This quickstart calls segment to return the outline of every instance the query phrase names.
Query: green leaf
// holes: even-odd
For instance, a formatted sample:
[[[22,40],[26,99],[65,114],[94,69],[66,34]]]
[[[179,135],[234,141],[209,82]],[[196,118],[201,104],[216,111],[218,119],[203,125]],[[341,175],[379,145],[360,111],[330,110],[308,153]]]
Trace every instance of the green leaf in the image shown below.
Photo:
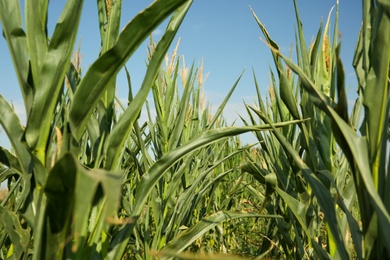
[[[104,224],[107,223],[109,224],[115,222],[121,191],[122,182],[121,181],[121,173],[117,172],[110,172],[100,169],[96,169],[88,170],[78,163],[77,164],[77,169],[75,187],[75,200],[73,214],[74,223],[72,228],[74,238],[73,247],[75,250],[79,250],[79,253],[83,251],[84,242],[88,236],[88,222],[91,221],[89,214],[86,214],[96,203],[102,200],[99,217],[96,221],[95,228],[99,229],[94,232],[100,235]]]
[[[281,216],[275,215],[263,215],[252,213],[243,213],[227,212],[221,211],[204,218],[194,226],[190,229],[187,230],[171,241],[159,252],[159,255],[165,255],[165,251],[168,256],[170,252],[174,252],[179,253],[185,249],[197,239],[216,226],[225,221],[238,218],[282,218]],[[165,259],[164,257],[160,259]]]
[[[135,196],[137,199],[133,207],[133,211],[131,215],[131,219],[138,220],[143,207],[147,200],[152,188],[168,169],[174,165],[178,160],[182,158],[190,152],[215,142],[221,139],[252,131],[261,131],[270,129],[270,125],[260,125],[262,126],[242,127],[229,127],[205,131],[197,137],[186,144],[170,151],[159,160],[151,166],[149,170],[142,177],[137,186]],[[114,259],[119,258],[126,246],[126,242],[129,238],[129,236],[132,232],[135,225],[135,222],[123,227],[114,237],[112,243],[113,248],[108,256]],[[293,121],[275,124],[275,127],[280,127],[300,122],[302,121]]]
[[[302,66],[306,75],[310,75],[308,76],[311,77],[310,65],[309,60],[310,60],[308,50],[307,52],[307,47],[305,39],[304,34],[302,23],[299,16],[298,7],[296,3],[296,0],[294,0],[294,6],[296,17],[296,21],[298,26],[298,30],[299,48],[302,60]]]
[[[60,159],[59,159],[50,172],[44,188],[44,192],[47,196],[46,217],[47,226],[45,228],[48,230],[42,234],[46,237],[42,238],[36,237],[42,241],[46,241],[46,244],[42,244],[45,257],[47,259],[62,259],[68,234],[69,227],[72,222],[72,209],[74,202],[74,196],[75,182],[77,171],[77,167],[74,159],[71,154],[66,154]]]
[[[14,1],[0,0],[0,18],[2,25],[3,32],[7,42],[8,46],[12,59],[17,77],[21,90],[24,101],[27,117],[29,114],[32,103],[33,97],[33,90],[28,82],[29,70],[29,63],[28,58],[29,54],[27,46],[26,35],[23,29],[20,7],[19,1]]]
[[[168,150],[174,149],[178,146],[181,136],[183,129],[185,126],[185,119],[188,107],[189,101],[194,85],[194,80],[196,75],[193,75],[193,65],[192,65],[182,96],[178,110],[178,114],[176,120],[173,124],[172,128],[172,132],[169,139],[169,143]],[[166,106],[166,110],[172,109],[172,106],[169,106],[169,102]],[[174,89],[172,85],[167,85],[166,88]],[[166,115],[173,114],[169,111],[166,111]],[[167,92],[167,97],[171,96]]]
[[[284,102],[288,108],[294,119],[301,119],[297,106],[297,102],[294,97],[293,90],[288,81],[286,74],[284,73],[284,69],[280,59],[274,52],[272,53],[274,60],[274,62],[277,68],[278,73],[280,82],[280,89],[281,97]],[[260,28],[263,34],[266,38],[267,43],[271,45],[274,49],[279,50],[279,46],[272,40],[264,25],[260,21],[252,9],[252,13]]]
[[[298,168],[302,171],[302,174],[307,182],[308,182],[322,209],[324,213],[337,246],[338,252],[342,258],[349,258],[348,254],[344,244],[344,240],[338,228],[338,225],[335,208],[335,203],[329,191],[314,174],[312,170],[308,167],[297,152],[283,135],[278,130],[274,129],[273,133],[279,141],[286,153],[289,154],[296,164]],[[273,125],[268,118],[263,115],[261,115],[264,121],[272,127]],[[258,114],[262,114],[262,112],[258,110],[253,110]]]
[[[115,169],[119,167],[119,163],[121,160],[121,155],[122,150],[117,148],[123,146],[129,135],[146,99],[154,80],[155,80],[164,57],[180,25],[193,1],[191,1],[184,5],[175,12],[168,26],[164,35],[154,51],[152,58],[148,66],[146,74],[140,90],[135,97],[116,124],[108,140],[107,157],[107,162],[106,169]]]
[[[165,250],[156,254],[156,256],[163,259],[167,257],[174,257],[178,258],[182,260],[246,260],[249,258],[245,258],[237,256],[226,254],[212,254],[192,253],[179,253],[174,250]]]
[[[24,130],[20,123],[20,121],[14,110],[4,98],[1,94],[0,96],[0,106],[2,113],[0,113],[0,123],[5,131],[10,141],[12,146],[15,151],[16,157],[15,159],[19,161],[19,165],[15,165],[15,163],[12,166],[21,173],[26,174],[28,173],[30,163],[31,159],[30,155],[26,147],[22,142],[22,138],[24,134]],[[10,159],[15,162],[15,160]],[[8,163],[4,162],[6,165]]]
[[[35,90],[38,87],[40,72],[43,66],[44,62],[48,49],[48,41],[47,30],[46,26],[47,12],[49,1],[45,0],[39,0],[37,5],[37,1],[31,0],[27,0],[25,3],[25,11],[26,31],[27,43],[30,56],[31,67],[33,78],[34,86]]]
[[[56,107],[58,97],[62,88],[66,72],[69,68],[70,60],[73,50],[80,18],[83,2],[82,0],[72,0],[67,2],[56,26],[46,55],[44,59],[35,90],[31,112],[28,118],[26,130],[26,140],[29,146],[43,164],[45,161],[45,157],[48,138],[50,132],[53,114]],[[37,60],[37,64],[41,63]]]
[[[19,161],[17,157],[11,153],[6,149],[2,147],[0,147],[0,163],[6,166],[10,169],[15,173],[15,172],[21,175],[22,175],[23,171],[20,165]],[[2,183],[3,179],[0,178],[0,183]]]
[[[371,169],[375,185],[378,191],[383,194],[385,179],[386,151],[386,130],[388,126],[388,104],[389,92],[390,48],[390,17],[377,8],[375,11],[375,17],[371,20],[372,25],[373,35],[370,40],[371,46],[375,46],[375,48],[370,47],[370,61],[369,66],[366,70],[366,84],[364,94],[363,104],[365,107],[365,125],[367,137],[369,141],[369,152]]]
[[[278,188],[276,190],[281,197],[282,197],[286,204],[291,210],[300,224],[304,231],[307,235],[309,237],[313,237],[315,231],[314,229],[309,227],[306,222],[306,215],[308,210],[308,206],[298,200],[282,190]]]
[[[219,106],[211,121],[208,126],[208,129],[211,129],[217,120],[221,115],[227,103],[234,91],[238,84],[240,80],[243,75],[244,71],[243,71],[239,77],[222,102]]]
[[[19,217],[13,212],[1,206],[0,207],[0,223],[4,230],[10,238],[12,245],[14,249],[13,255],[14,259],[22,259],[23,255],[27,254],[27,250],[29,246],[30,240],[30,235],[28,230],[23,228],[22,227],[19,221]]]
[[[106,52],[94,62],[83,78],[79,85],[70,108],[70,124],[72,132],[77,140],[81,140],[80,139],[85,130],[85,127],[93,110],[106,90],[108,84],[117,74],[129,58],[142,43],[147,36],[170,14],[187,0],[158,0],[153,2],[150,6],[136,16],[121,32],[114,46]],[[144,96],[145,88],[139,92]],[[172,25],[174,29],[177,25]],[[152,82],[154,80],[148,79]]]
[[[276,50],[272,50],[283,58],[290,68],[299,75],[304,87],[307,92],[311,94],[315,101],[315,104],[332,118],[343,136],[351,151],[359,173],[367,190],[367,192],[372,200],[372,204],[377,212],[379,221],[381,222],[382,228],[388,227],[390,222],[390,216],[376,190],[371,174],[370,164],[368,160],[369,156],[368,152],[367,141],[366,137],[359,137],[356,133],[331,107],[329,103],[322,93],[317,90],[312,82],[302,70],[286,57]],[[389,241],[386,246],[390,248],[390,234],[386,232],[385,237],[389,236],[385,241]]]

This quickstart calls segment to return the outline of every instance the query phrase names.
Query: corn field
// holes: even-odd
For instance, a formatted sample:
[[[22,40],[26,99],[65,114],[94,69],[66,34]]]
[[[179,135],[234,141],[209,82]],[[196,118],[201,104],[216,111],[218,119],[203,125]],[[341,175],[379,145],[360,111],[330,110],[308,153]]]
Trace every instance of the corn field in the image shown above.
[[[242,126],[229,126],[222,113],[241,78],[234,82],[214,114],[203,92],[206,75],[203,71],[203,64],[186,66],[177,45],[172,54],[167,53],[186,14],[191,11],[192,0],[156,0],[119,30],[122,0],[97,0],[102,51],[89,68],[83,72],[80,59],[83,50],[74,51],[83,5],[83,0],[68,0],[51,36],[47,32],[48,0],[26,0],[24,10],[18,0],[0,0],[0,21],[24,102],[27,119],[26,125],[22,125],[12,105],[0,94],[0,123],[11,144],[11,148],[0,147],[0,183],[6,182],[6,190],[0,191],[0,259],[270,259],[390,259],[390,174],[389,152],[390,130],[390,4],[385,0],[363,0],[362,24],[353,60],[358,84],[356,88],[358,97],[349,111],[348,106],[338,27],[338,2],[311,42],[306,41],[297,5],[294,0],[296,19],[295,53],[284,54],[253,10],[252,14],[271,52],[275,68],[270,71],[270,87],[265,99],[253,72],[253,86],[257,94],[256,103],[242,103],[248,113],[241,116]],[[126,62],[138,48],[148,48],[147,68],[140,90],[134,91]],[[116,95],[116,75],[124,70],[127,76],[128,90],[127,104],[123,104]],[[169,22],[160,41],[155,43],[150,35],[168,17]],[[249,145],[242,145],[239,135],[250,132],[259,141]],[[140,118],[142,110],[147,114],[147,121]],[[141,46],[149,36],[149,46]],[[153,103],[146,102],[152,96]],[[331,21],[332,11],[336,18]]]

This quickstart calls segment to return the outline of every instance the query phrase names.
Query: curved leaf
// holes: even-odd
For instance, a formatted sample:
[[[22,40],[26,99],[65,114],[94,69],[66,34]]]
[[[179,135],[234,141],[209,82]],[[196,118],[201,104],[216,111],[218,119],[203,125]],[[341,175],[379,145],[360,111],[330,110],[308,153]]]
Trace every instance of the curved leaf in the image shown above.
[[[228,212],[220,211],[203,219],[190,229],[187,230],[170,242],[159,252],[159,255],[169,255],[168,252],[173,252],[178,253],[182,251],[190,245],[197,239],[207,232],[211,229],[223,222],[231,219],[244,218],[278,218],[282,219],[282,216],[276,215],[263,215],[252,213],[244,213]],[[165,259],[164,257],[159,259]]]
[[[29,50],[31,67],[35,89],[37,87],[40,71],[43,65],[48,48],[48,39],[46,33],[46,26],[47,12],[49,1],[41,0],[38,1],[38,7],[36,0],[27,0],[25,3],[25,7],[26,13],[25,17],[26,23],[26,33],[28,49]]]
[[[0,0],[0,18],[2,25],[3,33],[6,39],[10,52],[13,62],[15,70],[21,90],[25,105],[27,114],[28,116],[32,103],[32,88],[27,81],[29,73],[28,48],[27,49],[26,35],[23,29],[20,7],[19,1],[14,1]]]
[[[70,58],[72,54],[75,41],[83,3],[83,0],[73,0],[67,2],[65,7],[58,21],[47,52],[42,65],[35,90],[32,107],[31,111],[29,115],[26,130],[26,140],[29,146],[37,156],[42,163],[45,163],[45,155],[48,137],[50,132],[53,114],[56,107],[58,97],[62,88],[66,72],[69,68]]]
[[[31,159],[30,155],[22,141],[24,130],[20,123],[20,121],[14,110],[4,98],[1,94],[0,96],[0,106],[1,110],[0,117],[0,123],[6,132],[9,139],[16,154],[17,159],[19,162],[19,167],[14,164],[12,166],[19,170],[25,174],[28,172],[29,166]]]
[[[205,131],[200,135],[192,140],[187,144],[170,151],[154,164],[150,168],[143,176],[136,189],[135,197],[137,198],[133,207],[133,211],[130,218],[137,220],[138,219],[143,208],[153,187],[160,178],[162,178],[163,174],[179,160],[190,152],[225,138],[241,134],[252,131],[262,131],[271,129],[272,127],[268,125],[263,125],[259,126],[235,127],[229,127]],[[113,249],[109,254],[111,258],[116,259],[121,256],[121,254],[125,248],[130,235],[132,232],[135,225],[135,222],[123,227],[113,239],[112,243]],[[301,120],[291,121],[274,124],[275,127],[282,127],[291,124],[302,122]]]
[[[150,6],[136,16],[123,30],[119,36],[115,45],[94,62],[80,83],[75,93],[73,101],[70,108],[70,124],[73,134],[77,140],[80,140],[82,134],[83,134],[90,115],[106,89],[107,85],[112,78],[116,76],[125,63],[143,41],[167,16],[187,1],[185,0],[158,0],[153,2]]]
[[[338,114],[332,107],[321,92],[316,88],[314,84],[301,69],[290,60],[278,51],[274,49],[272,50],[280,56],[281,56],[292,70],[299,75],[305,89],[307,91],[319,102],[316,105],[330,116],[334,122],[335,126],[340,130],[341,138],[343,138],[352,154],[354,162],[351,163],[356,164],[357,170],[357,174],[359,174],[362,179],[364,187],[367,191],[367,194],[371,197],[372,201],[371,203],[378,215],[378,219],[382,226],[382,229],[390,228],[390,215],[376,189],[370,167],[368,141],[366,137],[360,137]],[[390,248],[390,232],[384,232],[385,239],[387,248]]]
[[[119,166],[118,164],[121,160],[121,155],[122,149],[120,149],[124,144],[127,139],[140,112],[160,68],[163,59],[174,37],[192,2],[191,0],[187,4],[177,10],[174,14],[170,22],[164,35],[154,51],[152,58],[148,66],[146,74],[143,82],[141,88],[117,123],[114,127],[108,139],[107,158],[107,162],[106,169],[114,169]]]
[[[14,254],[12,255],[14,259],[22,259],[23,254],[26,254],[29,245],[30,239],[30,235],[28,230],[23,228],[20,223],[18,215],[8,209],[4,208],[5,207],[0,206],[0,223],[2,227],[3,225],[3,230],[7,233],[12,243]],[[7,253],[10,254],[10,252]]]

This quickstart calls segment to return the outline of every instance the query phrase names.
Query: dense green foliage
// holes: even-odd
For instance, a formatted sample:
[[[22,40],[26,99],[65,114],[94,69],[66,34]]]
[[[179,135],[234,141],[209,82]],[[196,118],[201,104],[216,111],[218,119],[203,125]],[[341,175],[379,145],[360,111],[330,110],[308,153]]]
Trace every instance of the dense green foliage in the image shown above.
[[[390,229],[390,209],[388,172],[390,167],[388,155],[389,104],[390,24],[389,5],[381,1],[363,1],[364,13],[362,30],[360,34],[354,59],[354,65],[358,79],[358,98],[354,104],[351,116],[348,115],[348,110],[343,67],[339,54],[340,48],[338,41],[338,5],[332,36],[330,32],[329,18],[323,30],[322,26],[308,50],[296,4],[295,8],[298,27],[296,34],[297,65],[278,51],[279,47],[271,38],[258,18],[254,15],[272,52],[277,72],[278,84],[275,76],[271,71],[270,103],[264,104],[258,90],[259,107],[247,105],[251,120],[250,124],[256,124],[257,119],[267,124],[296,119],[311,119],[306,121],[267,133],[257,134],[261,147],[259,159],[244,165],[244,169],[266,186],[273,184],[269,194],[268,212],[284,216],[282,221],[276,220],[272,221],[266,235],[273,237],[283,251],[280,257],[295,258],[325,258],[347,259],[352,257],[360,259],[381,259],[390,257],[389,234],[385,231]],[[364,109],[363,122],[360,121],[361,109]],[[292,71],[299,77],[295,79],[292,75]]]
[[[49,36],[46,31],[48,0],[26,0],[24,29],[19,0],[0,0],[0,18],[24,101],[27,118],[27,126],[22,126],[12,106],[0,94],[0,122],[12,145],[11,151],[0,146],[0,182],[7,181],[8,194],[2,195],[0,209],[0,258],[5,259],[189,259],[220,259],[235,255],[296,259],[349,259],[375,259],[390,258],[390,223],[390,184],[387,180],[390,166],[388,158],[389,123],[390,6],[384,1],[363,1],[363,24],[355,54],[354,65],[358,79],[358,97],[349,116],[338,37],[338,5],[332,33],[329,18],[308,49],[296,5],[296,64],[279,52],[279,48],[258,18],[253,14],[271,50],[277,73],[271,72],[271,85],[267,102],[262,99],[255,75],[254,80],[258,96],[257,105],[245,104],[249,117],[242,127],[226,125],[223,116],[223,111],[240,78],[235,83],[214,115],[203,97],[203,65],[187,67],[177,54],[178,46],[170,57],[167,52],[185,15],[190,9],[192,0],[157,0],[139,14],[120,32],[121,0],[98,0],[101,54],[86,72],[80,70],[80,52],[73,53],[83,2],[79,0],[68,0],[53,34]],[[150,42],[147,68],[141,88],[134,93],[125,63],[134,52],[159,24],[170,16],[170,21],[159,43]],[[125,70],[128,80],[128,104],[124,106],[116,95],[116,76],[120,70]],[[252,131],[260,141],[256,146],[242,146],[238,135]],[[139,117],[143,109],[149,117],[145,120]],[[153,106],[147,102],[148,95],[153,98]]]

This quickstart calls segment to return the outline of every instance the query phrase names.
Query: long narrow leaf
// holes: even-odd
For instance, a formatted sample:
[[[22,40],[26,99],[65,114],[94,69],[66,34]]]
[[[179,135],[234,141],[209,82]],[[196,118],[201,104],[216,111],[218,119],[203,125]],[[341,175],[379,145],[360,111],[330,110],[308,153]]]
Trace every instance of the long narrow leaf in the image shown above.
[[[30,155],[25,146],[22,142],[22,138],[24,133],[24,130],[20,123],[19,119],[15,112],[1,94],[0,96],[0,106],[2,110],[0,114],[0,123],[7,134],[12,146],[15,151],[17,159],[19,162],[19,166],[15,169],[19,169],[22,173],[27,174],[29,167],[31,159],[30,160]]]
[[[371,175],[367,142],[366,137],[359,137],[356,133],[332,108],[326,100],[322,93],[317,90],[314,85],[304,72],[289,59],[274,49],[272,50],[281,56],[292,70],[299,75],[305,88],[316,100],[316,105],[331,117],[340,130],[351,151],[360,175],[363,180],[368,193],[373,201],[373,205],[378,215],[382,228],[390,227],[390,216],[385,207],[378,193],[377,193],[375,185]],[[387,248],[390,248],[390,233],[386,232],[385,233]]]
[[[165,155],[150,168],[149,171],[144,174],[139,184],[137,185],[135,197],[138,198],[135,202],[131,216],[131,218],[137,220],[148,197],[152,189],[151,189],[161,177],[162,177],[166,170],[173,166],[177,161],[190,152],[215,142],[221,139],[241,134],[252,131],[259,131],[268,130],[272,127],[268,125],[261,125],[263,126],[233,127],[229,127],[206,131],[185,145],[170,151]],[[135,223],[131,223],[122,228],[112,241],[113,249],[109,254],[111,258],[116,259],[120,257],[126,245],[125,241],[129,240],[129,235],[132,233]],[[275,124],[275,127],[282,127],[291,124],[302,122],[298,120],[299,121],[292,121]]]
[[[146,99],[152,85],[152,84],[156,77],[163,59],[180,25],[193,1],[189,1],[175,12],[170,22],[164,35],[154,51],[152,58],[150,62],[143,82],[140,90],[113,129],[108,141],[107,156],[107,162],[106,169],[115,169],[119,166],[118,163],[120,162],[122,149],[117,149],[123,146],[129,135],[134,123],[138,116]]]
[[[26,30],[27,42],[29,51],[34,84],[35,88],[37,87],[39,78],[40,71],[43,65],[44,61],[48,48],[48,38],[46,34],[47,30],[46,26],[47,12],[49,1],[45,0],[39,0],[37,5],[37,1],[31,0],[26,0],[25,10]]]
[[[159,255],[164,256],[166,252],[173,252],[179,253],[185,249],[197,239],[214,227],[225,221],[233,219],[242,218],[282,218],[281,216],[275,215],[262,215],[251,213],[243,213],[225,212],[221,211],[207,217],[203,219],[192,228],[184,232],[169,243],[160,251]],[[167,259],[162,257],[161,259]]]
[[[106,89],[108,83],[112,78],[116,76],[125,63],[147,36],[173,11],[187,1],[185,0],[157,0],[147,8],[136,16],[122,31],[115,45],[94,62],[80,83],[74,97],[74,100],[70,108],[70,124],[73,134],[78,141],[84,132],[90,115]]]
[[[23,30],[21,14],[19,1],[14,1],[0,0],[0,18],[4,35],[7,41],[8,46],[12,59],[17,77],[21,90],[25,105],[26,109],[26,114],[29,114],[32,103],[32,94],[33,88],[29,85],[28,80],[29,70],[28,51],[25,32]]]
[[[70,62],[70,58],[72,54],[75,41],[83,3],[83,0],[68,1],[61,15],[57,24],[41,69],[38,80],[38,84],[35,91],[31,113],[29,114],[26,130],[26,140],[29,146],[34,152],[43,164],[45,160],[45,151],[52,121],[52,117],[56,106],[58,97],[62,88],[65,77],[65,74],[69,67]]]

